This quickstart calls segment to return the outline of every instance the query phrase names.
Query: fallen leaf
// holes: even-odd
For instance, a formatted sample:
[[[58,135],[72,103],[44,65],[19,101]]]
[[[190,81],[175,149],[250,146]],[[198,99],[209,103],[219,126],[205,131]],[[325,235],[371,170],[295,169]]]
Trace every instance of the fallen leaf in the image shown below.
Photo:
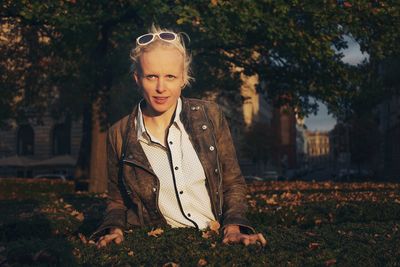
[[[320,244],[316,242],[312,242],[314,243],[311,243],[308,245],[309,249],[314,250],[320,247]]]
[[[72,207],[73,206],[69,204],[65,204],[64,207],[66,209],[68,209]]]
[[[70,214],[70,215],[75,216],[79,214],[79,212],[75,210],[73,210]]]
[[[279,203],[274,199],[276,198],[272,197],[268,199],[267,198],[266,203],[270,205],[275,205]]]
[[[210,231],[206,231],[202,233],[202,238],[203,238],[207,239],[211,237],[211,232]]]
[[[211,248],[215,248],[216,247],[216,243],[214,242],[215,243],[211,243]]]
[[[306,235],[311,236],[313,237],[317,235],[316,233],[307,231],[308,232],[305,232]]]
[[[209,226],[210,230],[216,232],[218,235],[219,231],[218,231],[220,228],[220,223],[217,221],[210,221]]]
[[[83,234],[79,233],[78,232],[78,236],[82,242],[82,243],[87,244],[88,242],[86,238]]]
[[[197,266],[204,266],[208,264],[208,263],[205,259],[201,258],[201,260],[200,258],[197,264]]]
[[[322,221],[321,219],[316,219],[315,221],[315,225],[321,225]]]
[[[134,254],[134,252],[133,251],[129,251],[128,254],[128,256],[133,256]]]
[[[74,217],[79,221],[83,221],[84,220],[84,216],[83,213],[79,213]]]
[[[325,261],[325,266],[331,266],[336,264],[337,262],[337,260],[335,259],[332,259]]]
[[[166,263],[162,266],[165,267],[179,267],[179,264],[173,262],[169,262],[167,263]]]
[[[162,233],[163,235],[164,230],[160,228],[158,228],[156,229],[151,231],[147,233],[149,237],[150,236],[157,237],[161,235]]]

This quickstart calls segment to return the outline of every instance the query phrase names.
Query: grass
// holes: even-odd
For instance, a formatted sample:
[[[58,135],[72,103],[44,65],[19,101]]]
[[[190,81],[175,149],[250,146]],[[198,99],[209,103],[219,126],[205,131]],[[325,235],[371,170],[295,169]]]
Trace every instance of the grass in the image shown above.
[[[151,228],[133,229],[125,233],[126,240],[119,246],[114,244],[103,249],[98,249],[86,239],[97,227],[105,208],[105,196],[79,192],[75,193],[73,184],[19,179],[0,179],[0,266],[177,266],[250,266],[400,266],[400,184],[390,183],[370,183],[260,182],[249,185],[248,199],[250,207],[248,216],[258,231],[263,233],[268,241],[268,247],[262,248],[257,246],[221,245],[222,236],[215,234],[207,238],[202,237],[202,233],[190,228],[180,229],[163,228],[164,233],[157,237],[147,236]]]

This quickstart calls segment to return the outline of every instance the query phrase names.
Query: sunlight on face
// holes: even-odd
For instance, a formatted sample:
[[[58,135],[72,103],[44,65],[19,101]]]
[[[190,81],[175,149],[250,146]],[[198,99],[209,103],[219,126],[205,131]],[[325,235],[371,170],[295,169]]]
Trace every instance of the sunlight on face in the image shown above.
[[[135,73],[135,79],[142,91],[143,96],[147,104],[145,110],[148,115],[157,116],[168,114],[172,116],[176,106],[178,98],[180,97],[182,88],[184,84],[183,77],[183,57],[176,48],[164,46],[159,46],[151,50],[142,54],[140,58],[141,73]]]

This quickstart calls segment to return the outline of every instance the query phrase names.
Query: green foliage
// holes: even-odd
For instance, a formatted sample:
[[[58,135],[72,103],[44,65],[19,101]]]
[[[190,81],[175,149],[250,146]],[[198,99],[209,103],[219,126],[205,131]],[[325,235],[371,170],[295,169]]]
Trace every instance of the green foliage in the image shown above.
[[[186,266],[196,266],[201,258],[212,266],[278,266],[283,265],[306,266],[325,266],[329,262],[334,262],[340,266],[358,266],[361,262],[367,266],[398,266],[400,257],[398,241],[400,237],[400,184],[352,183],[345,184],[331,183],[279,182],[256,183],[248,185],[251,192],[248,197],[250,208],[248,216],[258,231],[263,233],[268,241],[267,247],[235,245],[221,245],[222,235],[216,235],[206,238],[202,237],[202,233],[192,228],[184,228],[178,229],[164,228],[164,233],[158,237],[153,237],[146,234],[153,228],[134,229],[125,232],[125,241],[120,245],[113,244],[103,249],[98,249],[85,238],[93,232],[101,219],[105,204],[104,196],[85,193],[72,193],[72,184],[37,182],[24,182],[20,180],[0,180],[0,210],[2,214],[0,221],[0,260],[12,266],[141,266],[160,266],[171,262]],[[70,212],[76,210],[84,214],[84,220],[80,221]],[[3,197],[8,190],[15,193]],[[64,191],[60,190],[60,186],[64,186]],[[32,190],[36,194],[28,194]]]
[[[8,42],[1,42],[2,59],[13,58],[19,67],[13,70],[7,69],[2,72],[1,93],[1,120],[42,111],[49,106],[54,107],[54,114],[72,112],[78,116],[97,99],[101,98],[106,117],[121,113],[110,109],[114,87],[134,88],[129,72],[129,50],[133,47],[135,37],[145,32],[152,23],[186,32],[191,40],[188,46],[194,54],[194,68],[196,80],[189,94],[201,95],[207,91],[217,91],[224,95],[238,95],[239,79],[229,71],[233,65],[242,68],[246,74],[258,73],[267,85],[268,95],[279,104],[287,102],[301,109],[302,114],[312,112],[316,108],[307,98],[311,96],[324,101],[337,114],[342,113],[356,95],[364,95],[365,83],[360,83],[360,76],[370,75],[369,81],[378,81],[377,65],[380,60],[398,54],[399,32],[399,7],[394,0],[380,1],[374,4],[369,1],[360,1],[340,6],[339,1],[237,1],[216,0],[212,1],[168,1],[154,0],[145,2],[131,0],[105,1],[47,1],[7,0],[2,2],[1,23],[10,23],[19,29],[10,36],[23,38],[15,47]],[[366,71],[359,72],[341,62],[341,52],[347,45],[344,38],[351,35],[360,45],[362,50],[370,55],[370,62],[366,63]],[[51,39],[48,43],[38,42],[38,33]],[[383,86],[378,82],[375,86],[367,87],[375,93]],[[24,95],[23,100],[15,104],[11,100],[17,95]],[[122,113],[128,112],[132,105],[127,103]],[[367,90],[367,98],[371,98]]]

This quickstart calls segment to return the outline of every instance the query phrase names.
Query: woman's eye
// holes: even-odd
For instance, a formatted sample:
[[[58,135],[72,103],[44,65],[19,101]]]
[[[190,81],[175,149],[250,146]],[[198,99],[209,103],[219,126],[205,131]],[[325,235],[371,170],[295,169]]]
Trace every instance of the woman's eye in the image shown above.
[[[145,77],[149,80],[154,80],[158,77],[155,75],[148,75]]]
[[[173,75],[167,75],[167,79],[170,80],[174,80],[176,77]]]

